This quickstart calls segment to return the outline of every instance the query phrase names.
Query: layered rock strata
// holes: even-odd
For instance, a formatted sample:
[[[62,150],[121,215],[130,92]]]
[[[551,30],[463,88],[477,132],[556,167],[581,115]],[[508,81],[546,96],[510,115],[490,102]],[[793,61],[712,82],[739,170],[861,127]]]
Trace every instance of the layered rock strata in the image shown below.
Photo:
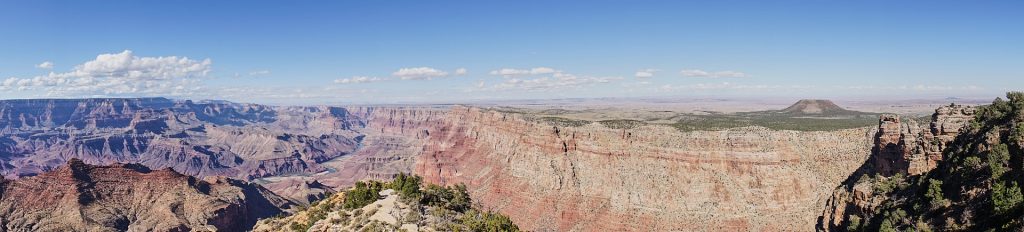
[[[920,125],[913,119],[901,119],[899,115],[887,114],[880,117],[875,146],[873,149],[874,157],[875,172],[888,176],[898,173],[913,175],[921,174],[935,168],[937,162],[943,159],[942,152],[955,137],[971,120],[974,116],[974,108],[969,106],[951,105],[939,107],[931,117],[931,122],[924,126]]]
[[[367,127],[382,133],[417,138],[423,143],[414,171],[430,182],[441,184],[466,183],[477,203],[510,216],[522,229],[539,231],[706,230],[811,230],[825,198],[838,183],[867,159],[874,131],[868,128],[826,132],[773,131],[756,127],[717,131],[680,132],[670,127],[646,126],[630,129],[611,129],[595,123],[576,127],[558,127],[523,115],[498,112],[475,108],[456,107],[448,111],[394,109],[367,119]]]
[[[814,132],[774,131],[758,127],[736,128],[731,130],[682,132],[670,127],[650,125],[613,129],[594,122],[577,126],[558,125],[526,115],[466,107],[435,108],[377,107],[274,107],[223,102],[197,102],[160,99],[89,99],[81,100],[0,100],[0,172],[11,178],[35,175],[59,167],[69,158],[81,158],[87,163],[137,162],[155,168],[170,168],[191,175],[257,179],[288,197],[304,203],[330,193],[329,187],[344,187],[359,179],[387,179],[400,172],[414,172],[437,184],[467,183],[475,200],[484,207],[510,216],[521,228],[536,231],[701,230],[811,230],[831,189],[864,163],[871,151],[876,133],[874,128]]]
[[[276,107],[215,101],[200,102],[171,100],[162,98],[138,98],[134,99],[63,99],[7,100],[0,101],[0,174],[10,178],[35,175],[62,166],[67,159],[76,158],[92,164],[139,163],[154,168],[171,168],[184,174],[196,176],[225,176],[248,179],[270,176],[317,173],[327,170],[320,163],[352,153],[362,137],[351,128],[362,128],[362,122],[342,107]]]
[[[180,174],[169,169],[151,170],[139,164],[119,164],[107,166],[93,166],[73,158],[64,166],[41,175],[13,180],[0,180],[0,231],[244,231],[251,227],[258,219],[278,214],[292,204],[260,186],[232,179],[211,177],[202,180]]]

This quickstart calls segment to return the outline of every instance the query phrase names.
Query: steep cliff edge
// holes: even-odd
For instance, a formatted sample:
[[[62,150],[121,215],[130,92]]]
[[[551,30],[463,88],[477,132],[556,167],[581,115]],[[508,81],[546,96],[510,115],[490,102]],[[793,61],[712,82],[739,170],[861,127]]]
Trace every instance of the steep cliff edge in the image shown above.
[[[998,98],[990,105],[975,108],[951,105],[936,110],[929,128],[919,130],[914,123],[901,123],[898,117],[889,115],[882,118],[878,137],[879,143],[870,161],[866,163],[834,192],[821,218],[818,230],[841,231],[901,231],[905,230],[928,231],[996,231],[1021,230],[1024,225],[1024,198],[1019,187],[1024,178],[1023,157],[1024,145],[1024,93],[1015,92],[1007,94],[1008,102]]]
[[[881,116],[879,123],[879,130],[873,150],[873,163],[875,171],[885,176],[891,176],[897,173],[915,175],[923,173],[935,168],[937,163],[943,159],[942,152],[962,129],[973,119],[975,112],[974,107],[957,105],[938,107],[931,117],[931,121],[924,128],[912,119],[906,119],[902,121],[898,115],[888,114]]]
[[[278,214],[291,203],[258,186],[231,179],[210,177],[202,180],[180,174],[169,169],[151,170],[139,164],[118,164],[107,166],[93,166],[73,158],[64,166],[41,175],[13,180],[0,180],[0,230],[5,231],[200,231],[208,230],[242,231],[252,227],[258,219]]]
[[[681,132],[671,127],[645,126],[629,129],[611,129],[596,123],[573,127],[556,126],[529,116],[467,107],[455,107],[448,111],[427,109],[394,109],[368,118],[367,127],[380,133],[414,138],[423,145],[415,164],[415,172],[428,182],[442,184],[466,183],[472,196],[486,209],[492,209],[508,215],[525,230],[596,231],[639,230],[772,230],[797,229],[811,230],[825,198],[834,186],[865,161],[870,152],[872,129],[867,128],[825,132],[776,131],[755,127],[716,131]]]

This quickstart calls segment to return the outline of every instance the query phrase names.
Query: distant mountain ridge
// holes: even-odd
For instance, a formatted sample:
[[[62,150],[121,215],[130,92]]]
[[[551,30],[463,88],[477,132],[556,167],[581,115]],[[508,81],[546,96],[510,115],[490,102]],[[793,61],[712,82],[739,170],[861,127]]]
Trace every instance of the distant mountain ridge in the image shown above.
[[[351,129],[360,125],[360,120],[342,107],[281,107],[220,101],[200,102],[162,98],[95,98],[90,99],[46,99],[0,100],[0,174],[10,178],[35,175],[62,165],[70,158],[77,158],[92,164],[121,163],[140,163],[153,168],[171,167],[180,172],[201,177],[213,175],[249,179],[275,175],[299,173],[317,173],[325,170],[317,164],[355,151],[360,136]]]

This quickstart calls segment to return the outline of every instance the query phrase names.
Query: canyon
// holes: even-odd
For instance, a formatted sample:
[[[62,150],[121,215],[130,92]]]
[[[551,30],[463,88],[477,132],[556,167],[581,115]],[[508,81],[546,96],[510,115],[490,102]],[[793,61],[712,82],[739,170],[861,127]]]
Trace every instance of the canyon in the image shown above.
[[[137,163],[153,169],[169,169],[199,178],[220,176],[258,183],[294,204],[309,204],[363,179],[386,180],[401,172],[423,176],[425,182],[442,185],[465,184],[476,205],[508,215],[521,229],[533,231],[686,230],[737,231],[814,230],[835,189],[866,163],[882,159],[871,159],[872,154],[888,154],[895,166],[934,167],[934,149],[912,149],[875,143],[916,144],[948,135],[969,116],[964,109],[950,110],[965,113],[942,118],[937,131],[892,124],[892,116],[883,116],[879,126],[822,131],[775,130],[757,126],[712,130],[685,131],[665,125],[642,123],[618,125],[587,121],[559,122],[529,114],[477,106],[396,106],[308,107],[272,106],[214,101],[190,101],[149,98],[139,99],[17,100],[0,101],[0,172],[8,179],[32,179],[60,169],[71,158],[90,164]],[[789,107],[803,116],[819,113],[847,113],[828,101],[809,101]],[[920,134],[915,141],[895,139],[894,131]]]
[[[259,186],[228,178],[211,176],[201,179],[183,175],[170,169],[152,170],[139,164],[119,164],[104,166],[89,165],[78,159],[71,159],[66,164],[52,171],[36,176],[10,180],[0,179],[0,230],[5,231],[241,231],[251,228],[258,219],[283,213],[292,203]]]

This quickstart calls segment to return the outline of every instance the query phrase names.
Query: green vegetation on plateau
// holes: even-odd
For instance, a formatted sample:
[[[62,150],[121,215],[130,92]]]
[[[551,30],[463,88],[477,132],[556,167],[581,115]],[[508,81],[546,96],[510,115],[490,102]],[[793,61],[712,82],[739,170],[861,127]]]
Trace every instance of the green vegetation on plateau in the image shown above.
[[[683,115],[675,117],[676,122],[662,125],[671,126],[681,131],[710,131],[753,126],[760,126],[775,130],[816,131],[829,131],[874,126],[878,125],[878,116],[869,114],[840,117],[803,117],[787,115],[776,115],[765,113],[736,113],[738,114]],[[597,121],[606,127],[614,129],[632,129],[651,124],[656,124],[638,120],[619,119]],[[543,117],[538,120],[560,127],[577,127],[590,124],[590,121],[557,117]]]
[[[878,124],[878,116],[856,116],[833,118],[798,117],[783,115],[759,114],[713,114],[711,115],[691,115],[685,116],[677,122],[671,125],[676,128],[683,131],[712,130],[718,130],[741,127],[754,126],[760,126],[775,130],[816,131],[828,131],[873,126]]]

